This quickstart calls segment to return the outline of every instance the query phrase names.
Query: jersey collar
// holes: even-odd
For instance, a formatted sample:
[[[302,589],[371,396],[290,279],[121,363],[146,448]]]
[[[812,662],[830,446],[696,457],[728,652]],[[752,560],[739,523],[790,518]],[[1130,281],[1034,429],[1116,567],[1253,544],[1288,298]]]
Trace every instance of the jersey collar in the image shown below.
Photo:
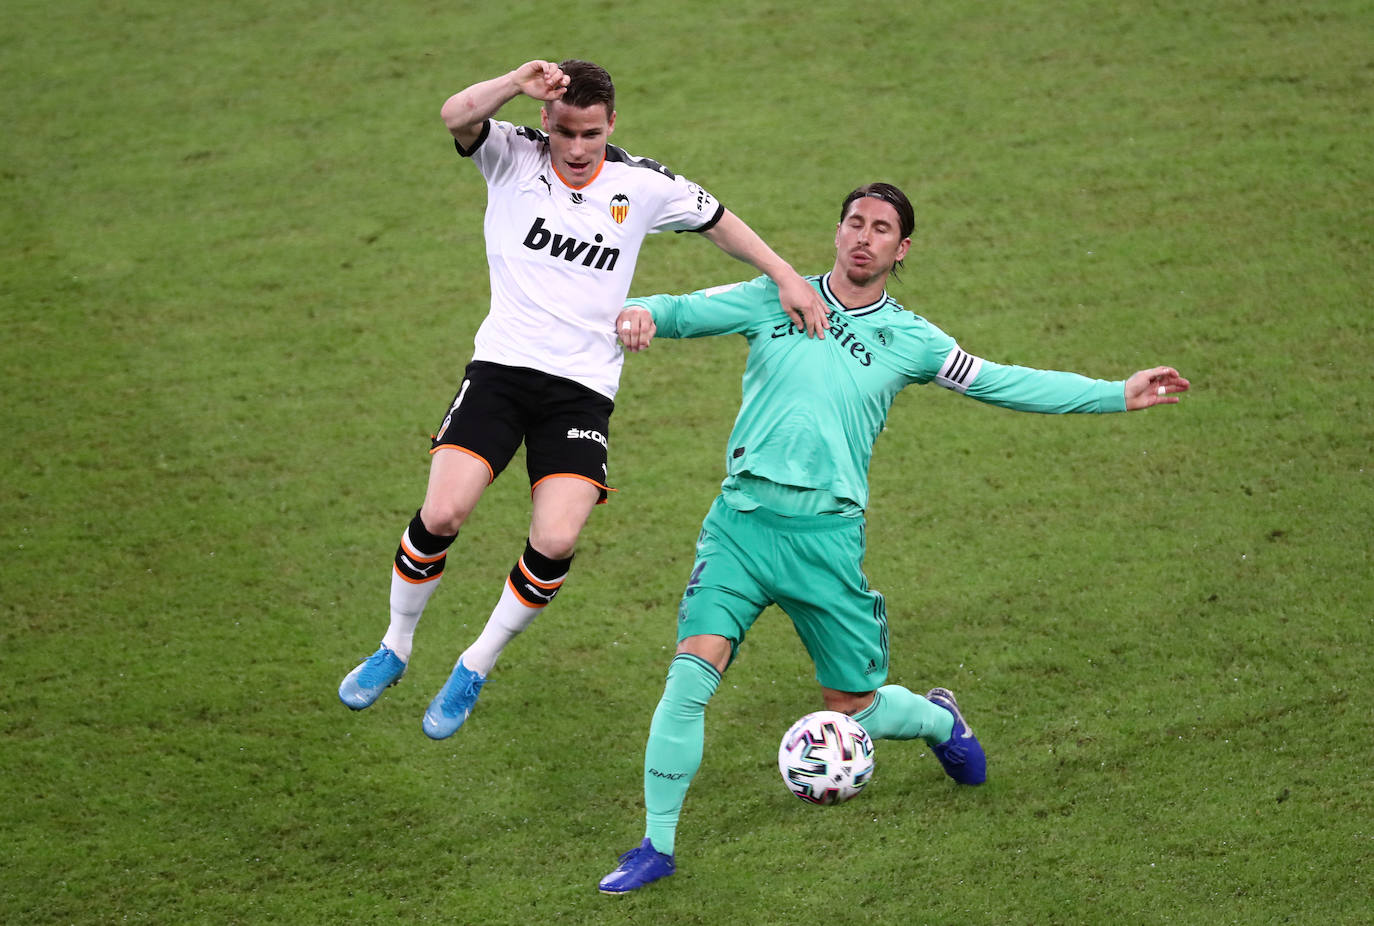
[[[574,190],[581,190],[586,188],[592,184],[597,178],[605,166],[607,159],[603,153],[602,160],[590,177],[582,185],[576,185],[564,178],[550,158],[550,166],[557,177],[568,188]]]
[[[852,317],[858,317],[868,315],[879,310],[889,301],[889,297],[885,290],[876,301],[868,305],[855,308],[846,307],[842,301],[836,296],[830,286],[831,272],[826,272],[820,279],[820,285],[823,296],[832,304]]]

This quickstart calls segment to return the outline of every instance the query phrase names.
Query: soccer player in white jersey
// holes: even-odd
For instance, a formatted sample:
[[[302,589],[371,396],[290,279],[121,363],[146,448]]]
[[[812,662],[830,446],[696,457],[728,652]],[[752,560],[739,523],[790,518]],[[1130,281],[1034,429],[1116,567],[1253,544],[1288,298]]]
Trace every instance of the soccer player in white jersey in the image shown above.
[[[828,339],[805,339],[782,313],[771,310],[772,284],[765,279],[685,295],[633,299],[621,317],[624,345],[641,351],[655,335],[680,338],[737,333],[749,341],[740,410],[728,442],[726,480],[701,529],[694,566],[678,611],[678,647],[650,727],[644,763],[645,837],[598,886],[607,894],[630,892],[674,872],[675,833],[686,793],[703,757],[705,707],[754,621],[770,603],[787,612],[813,661],[826,709],[853,715],[875,739],[924,740],[953,780],[973,786],[986,780],[985,754],[948,689],[934,687],[923,696],[887,681],[888,639],[885,601],[862,574],[868,464],[894,398],[906,385],[932,383],[1004,408],[1043,413],[1116,412],[1174,403],[1190,384],[1170,367],[1156,367],[1111,383],[1074,374],[1000,365],[969,354],[939,328],[899,306],[886,292],[885,281],[909,250],[915,214],[905,194],[889,184],[875,183],[855,189],[843,202],[835,237],[836,256],[831,272],[811,279],[831,308]]]
[[[699,232],[728,254],[754,266],[776,284],[780,309],[818,339],[827,325],[825,306],[815,291],[744,223],[700,187],[650,159],[637,158],[607,143],[615,124],[614,88],[608,73],[590,62],[534,60],[498,77],[471,85],[445,101],[441,113],[460,155],[473,161],[489,186],[484,228],[490,276],[491,309],[476,335],[474,355],[434,440],[425,500],[403,533],[393,561],[389,625],[377,651],[344,677],[338,696],[350,709],[363,710],[405,674],[420,614],[441,580],[448,549],[483,493],[524,441],[532,495],[530,534],[479,637],[462,653],[423,717],[422,728],[433,739],[449,737],[465,722],[502,649],[550,603],[568,575],[578,537],[593,507],[607,498],[607,438],[623,357],[614,324],[629,288],[640,247],[646,234],[667,230]],[[540,130],[517,126],[493,118],[503,105],[522,94],[542,102]]]

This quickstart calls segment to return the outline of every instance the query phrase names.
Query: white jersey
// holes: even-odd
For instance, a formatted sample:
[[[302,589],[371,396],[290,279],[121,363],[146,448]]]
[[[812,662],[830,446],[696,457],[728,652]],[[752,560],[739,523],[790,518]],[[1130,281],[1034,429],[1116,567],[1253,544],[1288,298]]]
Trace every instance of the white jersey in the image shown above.
[[[646,235],[664,230],[705,231],[717,222],[725,210],[707,191],[651,160],[633,157],[618,147],[607,145],[604,163],[591,180],[576,189],[565,184],[552,167],[547,136],[542,131],[489,119],[470,150],[457,145],[459,153],[473,160],[489,186],[484,228],[490,274],[491,310],[476,334],[473,359],[538,370],[575,381],[613,399],[617,390],[624,356],[614,326],[629,290],[640,247]]]

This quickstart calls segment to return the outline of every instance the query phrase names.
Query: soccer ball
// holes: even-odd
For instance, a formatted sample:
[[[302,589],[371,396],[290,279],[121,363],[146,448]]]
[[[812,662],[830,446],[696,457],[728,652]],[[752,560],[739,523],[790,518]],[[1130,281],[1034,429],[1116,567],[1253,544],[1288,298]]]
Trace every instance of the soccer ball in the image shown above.
[[[871,780],[874,767],[874,745],[867,731],[847,714],[831,711],[818,711],[806,715],[795,722],[782,738],[778,755],[779,769],[786,787],[798,798],[811,803],[827,805],[841,803],[857,795]]]

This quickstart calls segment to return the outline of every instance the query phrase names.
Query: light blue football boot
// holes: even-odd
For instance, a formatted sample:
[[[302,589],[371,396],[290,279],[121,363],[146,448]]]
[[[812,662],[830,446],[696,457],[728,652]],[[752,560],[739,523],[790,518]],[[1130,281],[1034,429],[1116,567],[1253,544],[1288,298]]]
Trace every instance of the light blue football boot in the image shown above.
[[[404,675],[407,665],[390,648],[383,644],[377,651],[354,669],[344,678],[339,688],[339,697],[343,704],[354,710],[362,710],[373,704],[385,689],[397,683]]]
[[[435,740],[444,739],[454,734],[464,723],[470,714],[481,690],[487,679],[479,674],[468,669],[463,665],[460,657],[447,681],[428,706],[422,721],[422,727],[426,735]]]

